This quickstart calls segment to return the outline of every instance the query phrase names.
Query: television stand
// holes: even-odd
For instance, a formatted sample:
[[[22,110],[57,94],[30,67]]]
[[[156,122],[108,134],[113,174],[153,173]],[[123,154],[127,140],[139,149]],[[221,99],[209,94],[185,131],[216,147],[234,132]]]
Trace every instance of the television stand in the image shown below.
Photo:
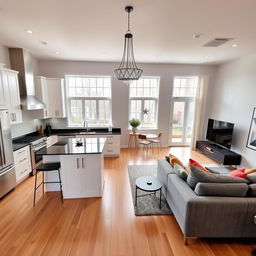
[[[234,152],[226,148],[220,146],[216,144],[209,141],[197,141],[196,145],[196,149],[200,151],[205,155],[217,162],[223,165],[240,165],[241,161],[241,155]]]

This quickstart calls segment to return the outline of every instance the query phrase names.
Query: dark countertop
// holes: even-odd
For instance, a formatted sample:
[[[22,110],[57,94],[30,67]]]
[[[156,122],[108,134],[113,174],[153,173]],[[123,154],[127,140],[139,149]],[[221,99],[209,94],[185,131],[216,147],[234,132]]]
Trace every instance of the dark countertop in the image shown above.
[[[27,143],[15,143],[17,144],[12,144],[13,148],[13,151],[16,151],[20,149],[29,145],[31,144]]]
[[[82,132],[86,132],[86,129],[82,128],[84,129],[52,129],[50,136],[51,135],[69,136],[75,135],[79,135]],[[91,132],[96,132],[93,134],[82,134],[85,135],[121,135],[121,128],[114,128],[113,127],[112,132],[109,132],[107,128],[93,128],[88,130]]]
[[[78,146],[76,145],[77,139],[73,138],[63,139],[51,146],[52,147],[42,149],[36,152],[36,155],[64,155],[91,154],[100,154],[104,151],[103,150],[106,140],[106,138],[102,137],[104,138],[83,138],[79,140],[82,142],[82,146]]]

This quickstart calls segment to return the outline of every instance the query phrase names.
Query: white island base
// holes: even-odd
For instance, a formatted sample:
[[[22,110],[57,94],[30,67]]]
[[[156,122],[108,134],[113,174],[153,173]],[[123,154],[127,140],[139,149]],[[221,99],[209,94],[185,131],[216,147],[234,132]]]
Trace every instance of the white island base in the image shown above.
[[[61,170],[60,170],[62,182],[63,195],[64,199],[80,198],[97,197],[102,197],[104,182],[103,172],[104,168],[104,163],[103,154],[99,153],[100,154],[81,154],[73,155],[43,155],[43,163],[57,162],[61,162]],[[45,181],[49,182],[54,181],[58,181],[58,173],[54,171],[45,172]],[[46,184],[45,189],[47,191],[60,191],[60,188],[59,184]]]

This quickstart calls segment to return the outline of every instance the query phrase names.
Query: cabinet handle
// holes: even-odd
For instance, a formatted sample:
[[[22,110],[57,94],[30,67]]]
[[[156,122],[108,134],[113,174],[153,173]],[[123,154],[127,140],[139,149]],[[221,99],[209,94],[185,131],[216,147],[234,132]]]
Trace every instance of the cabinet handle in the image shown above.
[[[15,120],[13,121],[17,121],[16,113],[14,113]]]
[[[84,159],[82,157],[82,168],[84,168]]]
[[[21,163],[27,160],[27,158],[23,158],[23,159],[18,162]]]
[[[15,121],[14,118],[14,113],[11,113],[11,121]]]
[[[45,116],[47,116],[47,110],[45,110]]]
[[[27,150],[21,150],[23,151],[19,151],[18,154],[20,154],[26,151]]]
[[[77,158],[77,168],[81,168],[79,166],[79,158]]]

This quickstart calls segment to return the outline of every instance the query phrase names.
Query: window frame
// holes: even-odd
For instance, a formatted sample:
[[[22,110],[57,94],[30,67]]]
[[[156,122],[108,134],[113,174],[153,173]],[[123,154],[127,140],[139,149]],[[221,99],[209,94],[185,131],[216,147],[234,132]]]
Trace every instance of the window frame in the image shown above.
[[[82,114],[85,120],[85,100],[95,100],[96,102],[96,119],[97,123],[96,124],[92,124],[88,123],[88,127],[92,128],[96,128],[107,127],[112,124],[112,76],[106,75],[78,75],[66,74],[65,77],[65,88],[67,113],[68,113],[67,117],[68,121],[68,127],[75,128],[84,128],[83,124],[79,125],[75,125],[71,123],[71,101],[74,100],[81,100],[82,102]],[[80,96],[80,97],[69,96],[69,86],[68,81],[69,77],[78,78],[109,78],[110,80],[110,97],[106,97],[102,96],[96,97],[88,96],[90,97],[84,97]],[[99,101],[102,100],[107,100],[109,101],[110,109],[110,122],[107,124],[100,124],[99,121]]]
[[[141,124],[138,128],[138,129],[143,130],[153,130],[158,129],[158,115],[159,103],[160,85],[160,76],[143,76],[140,78],[147,79],[157,79],[157,97],[148,97],[150,96],[144,97],[132,97],[130,96],[131,86],[129,86],[129,120],[132,118],[131,115],[131,101],[134,100],[140,100],[141,102],[141,109],[140,116]],[[154,123],[155,121],[155,126],[150,127],[144,126],[144,117],[143,110],[145,105],[145,101],[147,101],[148,100],[155,101],[155,107],[154,114],[155,118]],[[129,125],[129,122],[128,123],[128,129],[129,129],[133,128]]]

